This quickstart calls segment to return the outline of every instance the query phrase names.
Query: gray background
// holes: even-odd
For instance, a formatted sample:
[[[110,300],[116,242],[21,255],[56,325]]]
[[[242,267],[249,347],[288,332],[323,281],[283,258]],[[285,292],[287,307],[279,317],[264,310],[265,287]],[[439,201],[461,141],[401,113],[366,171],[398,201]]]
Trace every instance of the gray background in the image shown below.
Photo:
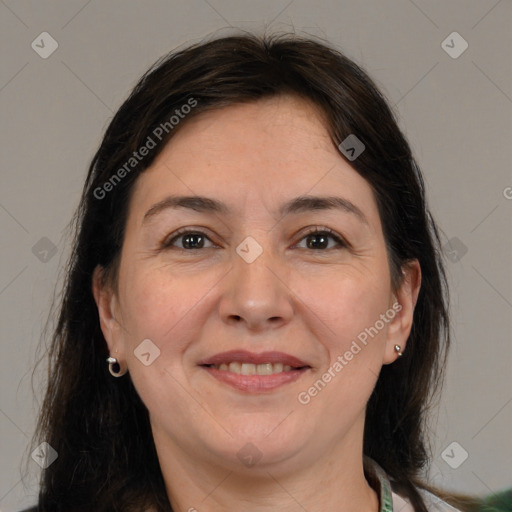
[[[146,2],[111,0],[12,1],[0,0],[0,95],[1,127],[0,246],[1,250],[0,297],[2,349],[0,380],[0,511],[9,512],[35,502],[37,467],[28,450],[45,373],[35,380],[36,396],[32,393],[30,377],[37,355],[36,350],[70,246],[65,229],[78,202],[87,167],[108,122],[141,73],[160,56],[176,46],[198,41],[204,37],[226,35],[236,29],[298,32],[325,37],[366,68],[387,95],[424,171],[430,206],[443,232],[451,287],[454,344],[438,420],[432,423],[433,452],[432,481],[460,491],[489,493],[511,485],[512,435],[512,342],[512,175],[511,170],[512,78],[512,3],[507,0],[403,0],[343,1],[269,0],[246,2],[231,0],[154,0]],[[441,44],[455,30],[470,46],[457,58],[450,57]],[[46,30],[58,43],[58,49],[45,60],[31,47],[32,40],[42,46],[40,34]],[[22,457],[28,457],[29,476],[22,481]],[[447,39],[452,52],[462,49],[460,41]]]

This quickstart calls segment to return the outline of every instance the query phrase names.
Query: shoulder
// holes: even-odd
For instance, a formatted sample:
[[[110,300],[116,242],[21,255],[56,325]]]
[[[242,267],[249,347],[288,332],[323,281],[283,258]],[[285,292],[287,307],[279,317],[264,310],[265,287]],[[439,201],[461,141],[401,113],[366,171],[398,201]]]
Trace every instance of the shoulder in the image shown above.
[[[364,457],[364,462],[365,474],[369,482],[377,493],[381,504],[380,508],[380,512],[415,512],[414,508],[409,499],[400,495],[396,484],[383,469],[379,464],[369,457]],[[418,488],[417,490],[423,501],[428,512],[461,512],[432,493],[423,489]]]
[[[444,501],[440,498],[432,493],[428,491],[421,489],[419,491],[422,496],[429,511],[438,512],[460,512],[460,510],[456,508]]]
[[[435,495],[423,489],[417,489],[423,499],[428,512],[461,512],[460,510],[455,508]],[[409,501],[393,491],[392,495],[393,503],[393,511],[406,512],[414,512],[414,509]]]

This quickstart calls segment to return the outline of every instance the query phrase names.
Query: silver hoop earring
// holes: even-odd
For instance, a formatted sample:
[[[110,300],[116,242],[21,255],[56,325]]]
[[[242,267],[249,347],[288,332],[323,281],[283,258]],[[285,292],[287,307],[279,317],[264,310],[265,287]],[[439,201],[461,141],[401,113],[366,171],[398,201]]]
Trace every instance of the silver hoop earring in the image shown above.
[[[117,377],[115,378],[120,377],[126,374],[127,370],[127,367],[122,368],[120,363],[118,362],[116,358],[110,357],[109,356],[106,360],[108,364],[109,370],[112,376]]]
[[[394,349],[397,353],[398,357],[400,357],[404,354],[401,351],[401,347],[400,345],[396,345],[395,344]]]

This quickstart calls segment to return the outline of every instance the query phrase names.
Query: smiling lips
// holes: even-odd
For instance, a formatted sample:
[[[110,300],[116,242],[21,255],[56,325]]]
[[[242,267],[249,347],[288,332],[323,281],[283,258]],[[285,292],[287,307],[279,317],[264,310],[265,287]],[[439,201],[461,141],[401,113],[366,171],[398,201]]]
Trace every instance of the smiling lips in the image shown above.
[[[292,367],[289,365],[284,365],[281,363],[265,363],[256,365],[252,363],[243,363],[236,361],[228,364],[224,363],[212,366],[215,368],[222,371],[228,371],[242,375],[270,375],[272,374],[290,371]]]
[[[199,366],[203,367],[211,375],[217,379],[245,392],[258,393],[272,390],[286,383],[297,380],[304,372],[311,368],[308,364],[291,355],[279,352],[265,352],[257,354],[242,350],[237,350],[217,354],[200,362]]]

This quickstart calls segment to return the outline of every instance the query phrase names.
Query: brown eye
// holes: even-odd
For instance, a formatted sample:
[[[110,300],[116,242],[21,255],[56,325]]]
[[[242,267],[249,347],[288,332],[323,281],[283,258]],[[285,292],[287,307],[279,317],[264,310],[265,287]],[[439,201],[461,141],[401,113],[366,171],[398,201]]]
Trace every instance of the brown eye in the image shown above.
[[[306,240],[306,246],[305,248],[313,250],[322,250],[346,246],[345,242],[336,234],[332,230],[324,229],[316,229],[306,234],[301,240]],[[334,239],[335,243],[335,247],[329,247],[329,241]]]
[[[190,250],[194,250],[206,248],[210,248],[205,246],[206,242],[212,243],[208,237],[205,233],[198,231],[182,231],[174,236],[173,238],[164,243],[164,247],[168,248],[171,247],[176,247],[177,249]]]

